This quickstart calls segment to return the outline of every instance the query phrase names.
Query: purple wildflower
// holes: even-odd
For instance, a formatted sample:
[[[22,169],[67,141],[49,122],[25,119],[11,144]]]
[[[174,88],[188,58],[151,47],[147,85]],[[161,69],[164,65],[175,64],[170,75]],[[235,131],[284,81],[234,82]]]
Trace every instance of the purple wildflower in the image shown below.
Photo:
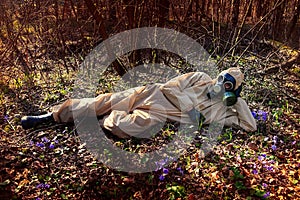
[[[44,188],[44,184],[42,183],[41,183],[37,185],[36,188]]]
[[[267,112],[263,112],[262,115],[263,122],[264,121],[268,120],[267,119]]]
[[[277,148],[276,145],[272,145],[271,147],[274,152]]]
[[[270,161],[268,162],[272,164],[276,162],[274,160],[270,160]]]
[[[55,143],[58,144],[58,140],[54,140]]]
[[[162,181],[166,178],[165,177],[164,175],[160,175],[159,178],[160,181]]]
[[[5,115],[4,118],[4,120],[9,121],[9,119],[8,115]]]
[[[262,110],[258,110],[257,114],[256,112],[257,116],[256,114],[256,119],[266,121],[267,119],[267,112],[266,112]]]
[[[29,142],[30,146],[34,145],[34,143],[31,139]]]
[[[255,168],[254,170],[252,170],[253,175],[254,174],[258,174],[258,172]]]
[[[178,167],[177,169],[183,176],[184,172],[181,167]]]
[[[269,186],[265,183],[264,183],[261,185],[265,188],[267,188]]]
[[[292,145],[295,145],[296,143],[296,141],[294,141],[293,140]]]
[[[260,160],[260,161],[264,159],[264,157],[262,156],[258,156],[258,160]]]
[[[251,112],[253,117],[255,118],[253,119],[257,119],[257,113],[254,111]]]
[[[55,147],[53,143],[52,142],[49,146],[50,149],[53,149]]]
[[[37,197],[36,200],[43,200],[41,198]]]
[[[166,168],[163,168],[163,174],[168,174],[169,172],[170,171]]]
[[[251,111],[252,115],[254,118],[254,119],[266,121],[267,120],[267,116],[268,116],[267,112],[266,112],[262,110],[258,110],[257,112],[253,111]]]
[[[273,167],[271,166],[265,166],[267,170],[272,171],[273,169]]]
[[[161,169],[162,167],[160,163],[159,162],[155,162],[156,168],[155,172],[156,171],[157,171]]]
[[[37,146],[43,148],[45,146],[44,143],[37,142],[36,145]]]
[[[168,158],[164,159],[163,159],[159,161],[155,162],[156,167],[156,171],[157,171],[163,168],[164,166],[164,164],[165,166],[168,161]]]
[[[265,111],[259,110],[257,112],[258,115],[263,115],[261,114]]]
[[[270,192],[268,192],[264,194],[263,197],[264,198],[268,198],[270,196]]]
[[[43,142],[48,143],[49,141],[50,140],[45,137],[44,137],[40,140]]]
[[[45,188],[47,189],[50,188],[50,185],[48,184],[41,183],[37,185],[36,188],[46,189]]]

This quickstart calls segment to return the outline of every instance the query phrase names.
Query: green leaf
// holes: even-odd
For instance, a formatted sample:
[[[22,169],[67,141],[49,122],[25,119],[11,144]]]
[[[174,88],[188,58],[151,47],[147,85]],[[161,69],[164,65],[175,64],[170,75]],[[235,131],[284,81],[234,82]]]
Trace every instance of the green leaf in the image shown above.
[[[246,188],[242,182],[241,181],[237,181],[235,184],[235,187],[239,190],[246,189]]]
[[[68,198],[65,194],[61,194],[61,198],[64,199],[68,199]]]

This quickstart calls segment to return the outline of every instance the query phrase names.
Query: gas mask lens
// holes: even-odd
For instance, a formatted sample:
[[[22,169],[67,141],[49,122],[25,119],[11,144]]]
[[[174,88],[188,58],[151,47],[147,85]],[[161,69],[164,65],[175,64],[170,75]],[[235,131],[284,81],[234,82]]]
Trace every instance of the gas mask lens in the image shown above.
[[[218,96],[222,96],[222,98],[224,105],[228,106],[232,106],[233,105],[237,102],[237,98],[234,92],[234,88],[236,83],[234,78],[229,74],[226,73],[219,76],[218,75],[217,82],[212,88],[212,90],[208,93],[208,97],[210,98],[214,98]]]
[[[227,81],[223,84],[225,91],[229,91],[233,89],[233,83],[232,83],[228,81]]]
[[[220,75],[217,79],[218,82],[220,83],[224,81],[224,76],[222,75]]]
[[[220,75],[217,79],[218,83],[218,85],[223,85],[223,87],[225,91],[229,91],[232,90],[234,86],[233,83],[227,80],[226,79],[224,75]]]

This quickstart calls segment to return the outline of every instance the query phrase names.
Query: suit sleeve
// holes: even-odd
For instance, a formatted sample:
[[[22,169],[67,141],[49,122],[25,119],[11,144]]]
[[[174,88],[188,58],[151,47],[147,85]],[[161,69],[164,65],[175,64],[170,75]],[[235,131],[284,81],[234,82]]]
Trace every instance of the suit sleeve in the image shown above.
[[[226,118],[225,124],[229,126],[232,126],[233,124],[237,125],[245,130],[250,132],[258,130],[257,129],[257,127],[256,122],[247,104],[243,99],[239,97],[237,103],[232,107],[234,111],[235,112],[231,112],[227,113],[230,115]]]
[[[172,79],[166,83],[161,87],[161,90],[168,100],[180,110],[183,112],[186,112],[190,110],[194,107],[193,102],[191,99],[191,97],[195,96],[195,92],[192,87],[196,84],[197,84],[197,86],[205,88],[207,83],[211,81],[211,78],[206,74],[202,72],[192,72],[177,77]]]

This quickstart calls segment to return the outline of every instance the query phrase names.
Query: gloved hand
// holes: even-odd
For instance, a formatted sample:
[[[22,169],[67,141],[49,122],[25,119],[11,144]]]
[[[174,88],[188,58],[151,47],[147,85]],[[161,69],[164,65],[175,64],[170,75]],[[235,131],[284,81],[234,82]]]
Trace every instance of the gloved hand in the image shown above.
[[[199,125],[200,125],[205,121],[205,117],[203,116],[201,112],[200,112],[194,108],[192,110],[188,111],[188,114],[191,120]]]

